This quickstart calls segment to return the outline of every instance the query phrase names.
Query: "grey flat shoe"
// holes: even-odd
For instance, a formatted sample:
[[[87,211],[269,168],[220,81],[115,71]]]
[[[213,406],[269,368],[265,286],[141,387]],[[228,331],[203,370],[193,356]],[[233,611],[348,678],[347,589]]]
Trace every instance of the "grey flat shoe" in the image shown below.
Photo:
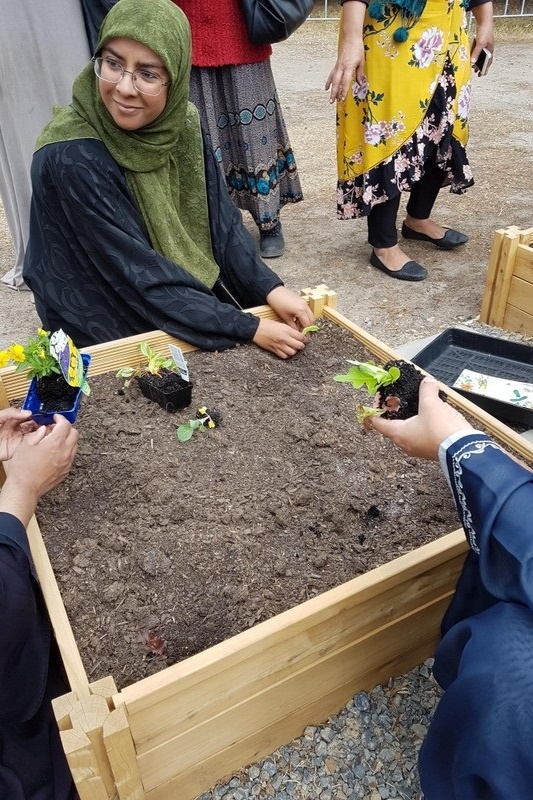
[[[399,270],[390,270],[385,265],[377,256],[373,250],[370,256],[370,262],[373,266],[389,275],[390,276],[400,280],[411,281],[420,281],[426,278],[428,274],[427,270],[421,265],[414,261],[409,261]]]
[[[469,237],[462,233],[453,229],[446,229],[444,237],[438,238],[431,237],[426,234],[418,232],[409,227],[403,222],[402,229],[402,236],[406,239],[427,241],[433,244],[440,249],[449,250],[466,243]]]

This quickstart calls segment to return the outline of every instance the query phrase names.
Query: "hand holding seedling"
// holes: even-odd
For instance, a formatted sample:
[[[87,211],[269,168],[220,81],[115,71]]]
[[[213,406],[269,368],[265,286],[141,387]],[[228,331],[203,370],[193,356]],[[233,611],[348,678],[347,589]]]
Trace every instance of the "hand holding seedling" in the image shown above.
[[[439,396],[439,383],[430,376],[426,376],[420,384],[418,414],[405,420],[388,420],[381,417],[372,417],[368,422],[368,427],[388,438],[408,455],[431,460],[438,460],[439,445],[451,434],[464,430],[473,429],[460,412],[455,409],[448,403],[441,400]]]

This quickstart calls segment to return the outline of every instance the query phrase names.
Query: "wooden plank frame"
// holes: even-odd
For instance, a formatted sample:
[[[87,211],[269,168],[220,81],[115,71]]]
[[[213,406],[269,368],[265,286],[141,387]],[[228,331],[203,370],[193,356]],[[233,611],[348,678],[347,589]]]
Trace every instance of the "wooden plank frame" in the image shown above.
[[[508,228],[497,230],[494,234],[479,321],[503,329],[533,336],[533,228],[519,230],[515,225]]]
[[[438,641],[440,621],[453,591],[467,548],[462,530],[457,530],[293,608],[211,648],[118,691],[111,676],[89,684],[37,522],[33,519],[28,528],[30,545],[72,691],[56,699],[53,704],[62,742],[81,800],[191,800],[229,774],[265,756],[297,736],[310,724],[318,724],[336,712],[358,691],[367,690],[410,669],[432,654]],[[138,342],[147,340],[153,348],[164,353],[169,342],[175,341],[186,352],[196,349],[158,331],[87,348],[92,353],[91,374],[99,374],[139,362]],[[381,362],[400,355],[336,311],[336,294],[323,285],[302,291],[314,313],[347,330]],[[452,403],[481,422],[488,431],[518,455],[533,460],[533,446],[503,424],[449,388],[443,386]],[[24,395],[28,382],[12,368],[0,369],[0,408]],[[258,316],[276,318],[267,306],[249,309]]]

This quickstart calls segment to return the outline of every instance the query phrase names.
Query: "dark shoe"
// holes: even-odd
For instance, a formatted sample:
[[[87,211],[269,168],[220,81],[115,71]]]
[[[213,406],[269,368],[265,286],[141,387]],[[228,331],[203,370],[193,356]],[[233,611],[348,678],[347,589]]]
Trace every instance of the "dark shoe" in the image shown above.
[[[284,241],[281,223],[278,222],[276,226],[272,230],[266,231],[260,231],[260,253],[263,258],[268,258],[278,257],[284,254]]]
[[[426,241],[430,242],[440,249],[449,250],[466,243],[468,240],[468,236],[460,232],[453,229],[447,229],[443,238],[433,238],[423,233],[417,232],[403,223],[402,228],[402,236],[406,239]]]
[[[370,256],[370,263],[374,266],[390,276],[401,280],[412,281],[420,281],[426,278],[428,274],[427,270],[421,265],[414,261],[409,261],[399,270],[390,270],[385,265],[377,256],[373,250]]]

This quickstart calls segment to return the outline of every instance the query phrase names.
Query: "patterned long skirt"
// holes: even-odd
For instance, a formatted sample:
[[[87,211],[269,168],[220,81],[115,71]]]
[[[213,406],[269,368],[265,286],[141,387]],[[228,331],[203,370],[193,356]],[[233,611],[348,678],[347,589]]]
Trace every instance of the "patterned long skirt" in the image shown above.
[[[198,107],[203,128],[208,135],[226,179],[230,196],[240,209],[249,211],[261,231],[272,230],[278,223],[280,211],[285,204],[299,202],[303,198],[297,167],[282,113],[269,60],[254,64],[205,68],[193,67],[191,76],[190,99]]]

